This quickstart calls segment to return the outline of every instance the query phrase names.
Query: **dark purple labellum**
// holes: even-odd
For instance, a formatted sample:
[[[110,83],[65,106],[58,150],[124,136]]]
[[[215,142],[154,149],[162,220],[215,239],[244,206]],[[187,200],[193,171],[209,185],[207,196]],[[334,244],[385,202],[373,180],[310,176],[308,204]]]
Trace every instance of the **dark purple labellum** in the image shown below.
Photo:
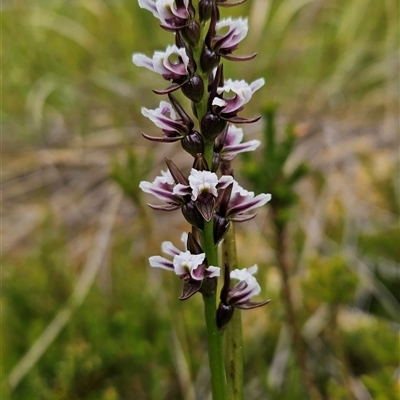
[[[201,66],[204,72],[206,73],[210,73],[216,67],[217,67],[220,61],[220,56],[213,51],[208,48],[209,47],[204,47],[203,51],[201,55]]]
[[[196,103],[200,102],[202,100],[204,93],[204,84],[202,79],[199,75],[195,74],[190,78],[188,82],[183,85],[181,89],[185,96],[189,98],[192,101]]]
[[[215,201],[211,194],[208,194],[205,199],[199,200],[199,198],[196,202],[196,206],[199,211],[203,217],[205,221],[209,222],[212,219],[214,211]]]
[[[185,281],[182,293],[179,298],[179,300],[185,300],[189,298],[199,291],[201,287],[202,283],[202,281],[198,281],[191,279],[193,280]]]
[[[199,154],[196,154],[195,159],[193,163],[193,168],[199,171],[209,171],[209,168],[207,162],[201,153],[197,153]]]
[[[195,227],[201,230],[205,229],[204,228],[204,220],[201,214],[193,201],[190,201],[184,205],[181,210],[183,215],[188,222]]]
[[[234,311],[234,307],[230,305],[226,305],[221,302],[220,302],[217,310],[217,314],[216,316],[218,329],[222,329],[231,319],[233,315]]]
[[[213,141],[223,130],[227,126],[227,122],[216,115],[212,113],[208,112],[201,120],[201,131],[206,140]]]
[[[186,151],[194,157],[199,153],[203,154],[204,152],[204,145],[202,137],[199,132],[195,131],[192,131],[191,133],[185,136],[181,139],[181,144],[184,150]]]

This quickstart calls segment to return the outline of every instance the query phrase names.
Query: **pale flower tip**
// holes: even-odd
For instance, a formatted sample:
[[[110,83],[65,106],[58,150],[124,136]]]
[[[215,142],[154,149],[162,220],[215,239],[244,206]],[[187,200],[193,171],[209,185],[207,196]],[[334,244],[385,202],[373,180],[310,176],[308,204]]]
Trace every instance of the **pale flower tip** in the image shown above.
[[[265,79],[263,78],[259,78],[250,84],[251,90],[252,88],[253,93],[262,87],[265,83]]]
[[[135,66],[141,66],[137,64],[139,64],[141,59],[142,59],[142,55],[139,53],[134,53],[132,56],[132,60],[133,64],[137,65]]]
[[[219,277],[221,269],[218,267],[213,266],[209,266],[206,271],[209,272],[209,277]]]
[[[252,266],[253,267],[248,268],[248,272],[253,275],[258,272],[258,265],[256,264]]]
[[[146,191],[145,190],[148,186],[148,182],[144,181],[141,181],[139,185],[139,187],[142,191]]]
[[[212,105],[217,105],[215,106],[223,107],[227,105],[226,101],[223,100],[223,99],[216,97],[215,97],[212,102]]]

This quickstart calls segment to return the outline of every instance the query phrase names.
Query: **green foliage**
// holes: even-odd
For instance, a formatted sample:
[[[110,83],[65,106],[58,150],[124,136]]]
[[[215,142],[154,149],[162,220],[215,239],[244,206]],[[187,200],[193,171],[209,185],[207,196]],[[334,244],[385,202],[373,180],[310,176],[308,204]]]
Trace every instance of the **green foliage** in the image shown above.
[[[139,184],[143,179],[143,177],[147,176],[150,170],[152,162],[152,157],[148,154],[139,157],[132,148],[128,148],[126,152],[126,160],[124,164],[118,162],[115,158],[114,160],[110,176],[131,199],[137,205],[141,203],[140,197],[141,191],[139,188]]]
[[[394,370],[383,369],[379,371],[375,374],[362,377],[362,380],[372,395],[374,400],[398,400],[400,389],[399,391],[398,383],[393,378]]]
[[[399,340],[399,334],[394,334],[394,330],[385,321],[371,318],[363,320],[362,316],[360,316],[360,323],[355,327],[347,327],[343,332],[344,344],[348,350],[349,360],[353,369],[357,375],[365,376],[371,374],[375,374],[384,369],[390,371],[394,374],[397,367],[398,360]]]
[[[349,269],[348,262],[342,257],[336,256],[331,258],[316,257],[308,262],[308,275],[307,279],[303,281],[302,285],[304,293],[307,297],[316,299],[320,302],[324,302],[336,306],[340,304],[344,305],[353,303],[355,292],[359,283],[358,276]]]
[[[151,292],[141,290],[147,280],[146,273],[147,261],[141,259],[135,268],[127,256],[131,242],[125,239],[113,250],[112,283],[119,288],[117,292],[103,293],[97,286],[92,289],[85,302],[69,322],[66,328],[15,390],[12,397],[23,400],[32,398],[32,392],[40,399],[106,399],[130,397],[134,392],[137,399],[179,398],[175,383],[169,383],[167,392],[163,386],[164,380],[175,380],[170,372],[173,368],[169,345],[171,338],[170,321],[166,318],[165,311],[159,307],[159,300]],[[71,277],[65,278],[68,269],[62,249],[66,246],[61,235],[51,230],[38,242],[38,249],[25,262],[16,260],[7,277],[7,288],[2,295],[6,298],[5,311],[7,322],[3,334],[7,345],[3,368],[7,373],[35,341],[66,300],[71,291]]]
[[[254,157],[247,153],[243,155],[245,162],[241,172],[249,182],[256,192],[269,192],[274,194],[270,203],[272,207],[276,210],[276,214],[275,222],[283,227],[290,219],[290,213],[289,209],[297,202],[297,196],[294,189],[294,185],[302,179],[310,170],[305,163],[301,163],[294,168],[291,172],[286,172],[284,167],[293,150],[296,139],[293,125],[287,125],[284,133],[284,137],[280,142],[275,120],[277,107],[274,103],[265,108],[263,113],[266,122],[266,126],[264,132],[264,149],[261,160]]]

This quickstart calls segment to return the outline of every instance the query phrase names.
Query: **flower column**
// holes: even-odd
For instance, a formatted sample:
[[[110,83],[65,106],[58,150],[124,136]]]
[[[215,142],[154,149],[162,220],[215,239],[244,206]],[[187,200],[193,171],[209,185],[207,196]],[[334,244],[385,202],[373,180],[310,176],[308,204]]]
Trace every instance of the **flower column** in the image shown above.
[[[220,19],[218,7],[237,5],[244,1],[230,3],[225,0],[139,0],[139,6],[150,11],[160,20],[160,27],[175,34],[175,44],[167,47],[166,52],[156,51],[151,59],[143,54],[134,54],[133,63],[160,74],[171,83],[166,89],[153,91],[157,94],[168,96],[169,102],[163,100],[155,111],[142,108],[142,113],[163,131],[163,136],[157,137],[142,134],[146,139],[161,142],[181,142],[182,148],[194,157],[192,168],[189,176],[184,175],[172,160],[166,159],[168,170],[151,182],[141,182],[140,186],[142,190],[155,196],[165,204],[149,205],[155,209],[169,211],[181,209],[183,215],[192,227],[191,232],[183,236],[186,251],[180,251],[171,242],[163,242],[162,249],[172,260],[159,256],[150,257],[150,266],[174,271],[184,282],[181,300],[187,299],[199,291],[203,295],[207,331],[213,400],[225,400],[226,394],[222,340],[223,328],[230,320],[234,307],[245,309],[257,307],[266,303],[252,303],[250,297],[259,293],[259,286],[253,276],[257,267],[229,272],[229,265],[225,266],[224,285],[220,295],[221,303],[216,311],[217,290],[217,279],[220,274],[217,246],[227,232],[232,221],[241,222],[252,218],[257,214],[248,212],[269,202],[270,194],[255,195],[245,190],[234,179],[229,165],[238,153],[255,149],[260,143],[256,141],[242,143],[243,131],[234,125],[257,121],[259,117],[248,119],[238,116],[252,96],[264,83],[264,79],[259,79],[250,84],[243,81],[224,80],[222,58],[234,61],[251,60],[255,55],[238,57],[232,54],[246,35],[248,28],[246,19]],[[172,93],[180,89],[191,102],[193,119]],[[234,287],[230,287],[231,278],[239,281]],[[194,120],[198,121],[197,129]],[[222,175],[218,176],[221,168]]]

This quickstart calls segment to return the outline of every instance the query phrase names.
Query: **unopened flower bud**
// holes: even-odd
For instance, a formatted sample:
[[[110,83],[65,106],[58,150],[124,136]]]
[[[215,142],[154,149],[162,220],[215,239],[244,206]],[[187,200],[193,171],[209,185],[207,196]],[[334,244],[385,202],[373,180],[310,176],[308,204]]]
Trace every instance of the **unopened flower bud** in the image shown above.
[[[212,0],[200,0],[199,5],[199,9],[200,21],[204,22],[211,18],[212,9],[213,3],[212,5]]]
[[[209,112],[201,119],[201,131],[203,135],[207,140],[211,141],[215,139],[223,130],[226,126],[227,122],[216,115],[210,112]]]
[[[214,70],[215,67],[217,67],[220,61],[220,56],[213,51],[209,49],[206,45],[203,49],[201,56],[201,61],[200,59],[202,69],[205,73],[209,73]]]
[[[181,32],[184,38],[193,46],[197,46],[198,42],[199,42],[201,30],[200,25],[197,21],[193,20],[194,21],[191,21],[189,25],[182,30]]]
[[[204,93],[204,84],[202,79],[199,75],[195,74],[189,79],[189,81],[182,86],[182,91],[185,96],[189,98],[192,102],[197,103],[201,101],[203,97]]]
[[[230,305],[226,305],[221,302],[220,302],[218,307],[216,316],[218,329],[222,329],[231,319],[233,315],[234,311],[234,307]]]
[[[214,151],[213,156],[212,162],[212,166],[211,171],[214,172],[218,171],[218,170],[220,163],[220,155],[219,153]]]
[[[219,243],[222,240],[229,228],[230,222],[228,218],[222,217],[215,213],[213,217],[214,227],[213,232],[214,230],[214,243],[215,245]]]
[[[194,157],[199,153],[203,153],[204,151],[204,145],[202,137],[200,133],[196,131],[192,131],[192,132],[184,136],[181,140],[181,144],[184,150],[186,151]]]

